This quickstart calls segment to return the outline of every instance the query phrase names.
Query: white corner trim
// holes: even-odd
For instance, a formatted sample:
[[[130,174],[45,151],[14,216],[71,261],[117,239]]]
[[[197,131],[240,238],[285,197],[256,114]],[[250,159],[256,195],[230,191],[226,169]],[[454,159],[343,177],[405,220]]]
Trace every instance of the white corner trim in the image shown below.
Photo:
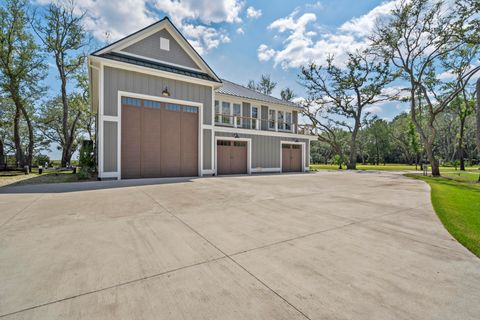
[[[247,143],[247,174],[251,174],[252,172],[251,163],[252,153],[251,151],[252,147],[252,143],[251,138],[240,138],[219,136],[215,136],[214,143],[215,150],[214,159],[214,170],[216,175],[218,175],[217,169],[217,142],[218,140],[237,141],[246,141]]]
[[[282,145],[285,144],[290,144],[301,145],[302,150],[301,155],[302,153],[302,160],[301,158],[302,164],[302,172],[308,171],[309,170],[305,170],[306,150],[306,143],[304,142],[286,141],[280,141],[280,169],[282,166]],[[280,171],[283,172],[283,170]]]

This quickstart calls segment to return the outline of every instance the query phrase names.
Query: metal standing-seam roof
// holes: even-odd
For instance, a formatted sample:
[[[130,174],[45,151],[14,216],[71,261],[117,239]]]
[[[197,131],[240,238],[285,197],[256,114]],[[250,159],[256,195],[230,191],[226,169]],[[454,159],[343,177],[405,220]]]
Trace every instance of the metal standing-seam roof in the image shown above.
[[[255,100],[264,101],[264,102],[278,104],[296,108],[299,108],[299,106],[292,102],[279,99],[256,91],[243,86],[221,78],[223,84],[220,88],[216,89],[215,92],[228,95]]]

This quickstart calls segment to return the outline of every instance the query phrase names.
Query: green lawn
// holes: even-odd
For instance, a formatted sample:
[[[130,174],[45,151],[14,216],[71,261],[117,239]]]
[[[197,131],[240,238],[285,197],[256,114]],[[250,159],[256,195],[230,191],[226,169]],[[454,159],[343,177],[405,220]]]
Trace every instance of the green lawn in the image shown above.
[[[434,209],[442,222],[451,235],[462,244],[480,258],[480,184],[470,181],[478,179],[478,173],[474,174],[462,174],[458,177],[455,173],[451,174],[449,173],[440,178],[425,177],[415,174],[407,174],[407,176],[427,182],[431,187],[431,198]]]
[[[74,182],[79,181],[78,176],[70,171],[57,171],[51,169],[43,172],[43,174],[38,174],[38,169],[34,168],[30,174],[26,175],[22,172],[18,171],[4,171],[0,172],[0,186],[13,185],[23,185],[30,184],[49,183]]]
[[[366,164],[368,165],[361,164],[357,164],[357,170],[370,170],[393,171],[415,171],[415,165],[401,164],[386,164],[374,165]],[[320,170],[325,169],[334,170],[338,170],[338,165],[322,164],[311,164],[310,167],[311,170]],[[471,178],[473,178],[477,170],[477,179],[480,172],[477,167],[467,167],[465,172],[461,173],[466,176],[473,174]],[[462,172],[452,167],[441,167],[440,169],[442,174],[458,173]],[[420,171],[420,166],[418,166],[417,170]],[[345,171],[346,166],[342,167]]]
[[[357,164],[357,169],[360,170],[385,170],[389,171],[402,170],[415,170],[415,165],[399,164],[373,165],[369,165]],[[312,164],[311,163],[310,167],[312,170],[329,169],[334,170],[338,170],[338,165]],[[347,169],[345,165],[343,169]],[[417,168],[420,169],[420,167]]]

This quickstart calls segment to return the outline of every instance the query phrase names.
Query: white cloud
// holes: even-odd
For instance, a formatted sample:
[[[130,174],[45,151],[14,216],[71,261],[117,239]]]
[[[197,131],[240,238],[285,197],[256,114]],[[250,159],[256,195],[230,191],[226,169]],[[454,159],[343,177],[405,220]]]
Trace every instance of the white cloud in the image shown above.
[[[261,44],[258,49],[257,52],[258,57],[260,61],[267,61],[271,59],[275,54],[275,50],[271,49],[269,49],[267,45],[263,44]]]
[[[291,14],[286,17],[275,20],[268,27],[268,29],[276,32],[275,36],[283,36],[283,41],[280,47],[269,46],[265,44],[258,48],[257,57],[262,61],[272,60],[275,66],[280,65],[284,68],[297,68],[307,64],[313,61],[320,64],[324,63],[329,55],[334,55],[338,63],[342,64],[347,57],[346,53],[357,50],[362,50],[368,46],[368,41],[366,37],[373,28],[375,21],[379,18],[388,14],[398,0],[393,0],[380,5],[361,17],[354,18],[346,22],[333,32],[319,31],[321,29],[317,22],[316,14],[311,12],[301,13],[299,8],[295,9]]]
[[[123,0],[111,1],[84,0],[75,2],[79,12],[86,11],[85,26],[98,41],[105,42],[107,33],[109,35],[108,40],[112,42],[130,34],[161,19],[163,15],[158,13],[157,9],[168,15],[173,22],[200,53],[205,53],[221,44],[231,42],[225,30],[212,25],[222,23],[234,24],[242,21],[240,17],[244,6],[243,0],[218,0],[213,6],[210,0]],[[56,0],[37,0],[36,3],[42,5],[50,3]]]
[[[262,10],[260,9],[255,9],[255,8],[251,6],[247,8],[247,17],[252,19],[256,19],[261,17],[262,15]]]
[[[245,33],[242,27],[238,27],[240,28],[237,28],[236,32],[239,34],[243,34],[242,35]]]
[[[364,108],[364,111],[367,113],[377,114],[382,112],[382,107],[378,105],[372,105]]]

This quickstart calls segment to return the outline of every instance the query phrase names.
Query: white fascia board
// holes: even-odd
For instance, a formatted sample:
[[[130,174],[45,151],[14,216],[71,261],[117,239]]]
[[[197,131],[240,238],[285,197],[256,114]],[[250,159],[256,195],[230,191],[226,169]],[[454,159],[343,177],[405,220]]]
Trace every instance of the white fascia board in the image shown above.
[[[136,72],[142,73],[169,79],[177,80],[185,82],[198,84],[208,86],[214,85],[219,83],[215,82],[191,77],[154,69],[117,61],[96,56],[90,56],[93,61],[97,60],[102,62],[104,66],[112,67],[114,68]]]

